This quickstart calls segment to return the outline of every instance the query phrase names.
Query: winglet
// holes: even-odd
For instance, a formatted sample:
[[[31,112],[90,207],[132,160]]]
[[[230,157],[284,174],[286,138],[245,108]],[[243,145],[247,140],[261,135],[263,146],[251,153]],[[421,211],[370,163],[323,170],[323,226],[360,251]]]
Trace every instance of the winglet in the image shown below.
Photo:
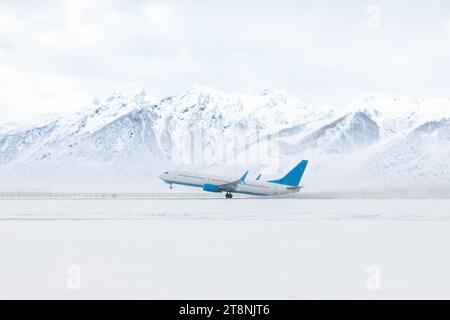
[[[263,174],[259,174],[256,179],[257,181],[260,180],[260,179],[262,175]]]
[[[242,177],[240,179],[241,182],[245,182],[245,180],[249,172],[250,171],[246,171]]]

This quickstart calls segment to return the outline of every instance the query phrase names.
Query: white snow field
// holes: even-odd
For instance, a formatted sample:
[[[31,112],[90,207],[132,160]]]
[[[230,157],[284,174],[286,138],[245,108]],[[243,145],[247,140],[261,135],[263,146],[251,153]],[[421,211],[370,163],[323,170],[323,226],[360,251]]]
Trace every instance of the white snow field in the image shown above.
[[[216,299],[250,299],[357,298],[366,299],[397,298],[450,298],[450,200],[354,200],[260,199],[202,199],[156,200],[0,200],[0,298],[44,298],[79,299],[83,298]]]

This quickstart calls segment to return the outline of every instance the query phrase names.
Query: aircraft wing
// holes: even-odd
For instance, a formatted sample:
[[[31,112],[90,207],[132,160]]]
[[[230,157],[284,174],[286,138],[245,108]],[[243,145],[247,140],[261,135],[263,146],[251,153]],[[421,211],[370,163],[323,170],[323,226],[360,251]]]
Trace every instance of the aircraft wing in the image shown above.
[[[228,192],[229,191],[234,191],[236,187],[240,184],[245,182],[245,179],[248,173],[248,171],[246,171],[243,176],[239,179],[232,182],[220,185],[217,186],[219,190]]]

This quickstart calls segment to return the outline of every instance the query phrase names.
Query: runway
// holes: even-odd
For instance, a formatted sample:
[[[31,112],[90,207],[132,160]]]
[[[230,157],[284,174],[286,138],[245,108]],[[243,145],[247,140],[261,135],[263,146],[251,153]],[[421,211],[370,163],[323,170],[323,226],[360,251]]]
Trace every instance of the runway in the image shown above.
[[[196,199],[192,198],[176,199],[155,199],[20,199],[0,200],[0,220],[200,220],[250,220],[273,221],[283,220],[304,221],[371,221],[376,220],[399,221],[450,221],[450,200],[446,199],[348,199],[271,199],[267,198],[221,199]]]
[[[216,299],[383,298],[450,298],[450,254],[447,247],[450,239],[450,200],[293,200],[256,199],[214,200],[61,200],[0,200],[0,298],[60,298],[89,299],[93,298]],[[67,269],[76,265],[80,271],[81,284],[79,289],[71,289],[67,284],[70,275]],[[380,287],[373,288],[369,284],[374,266],[379,269]]]

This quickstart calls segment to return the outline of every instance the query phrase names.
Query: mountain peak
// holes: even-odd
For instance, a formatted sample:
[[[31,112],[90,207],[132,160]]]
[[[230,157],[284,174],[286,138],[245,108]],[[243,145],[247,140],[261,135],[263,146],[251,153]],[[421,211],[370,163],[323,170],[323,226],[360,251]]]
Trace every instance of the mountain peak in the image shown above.
[[[61,116],[55,113],[48,113],[39,116],[32,121],[28,123],[27,123],[23,126],[19,126],[21,130],[26,130],[32,128],[45,126],[62,118],[61,117]]]
[[[354,100],[353,100],[352,104],[360,107],[369,108],[378,108],[383,107],[387,104],[391,106],[394,104],[398,104],[403,98],[395,96],[393,94],[381,91],[371,91],[362,94]]]
[[[17,123],[11,122],[3,122],[5,123],[0,123],[0,134],[9,132],[21,127],[21,125]]]
[[[266,88],[259,92],[260,95],[265,96],[293,96],[293,93],[289,91],[282,90],[270,89]]]
[[[225,94],[221,91],[207,87],[202,86],[198,85],[192,85],[185,91],[185,95],[222,95]]]
[[[146,93],[144,89],[142,87],[135,85],[129,84],[127,84],[115,90],[107,99],[108,100],[123,99],[129,99],[142,100],[146,97]]]

